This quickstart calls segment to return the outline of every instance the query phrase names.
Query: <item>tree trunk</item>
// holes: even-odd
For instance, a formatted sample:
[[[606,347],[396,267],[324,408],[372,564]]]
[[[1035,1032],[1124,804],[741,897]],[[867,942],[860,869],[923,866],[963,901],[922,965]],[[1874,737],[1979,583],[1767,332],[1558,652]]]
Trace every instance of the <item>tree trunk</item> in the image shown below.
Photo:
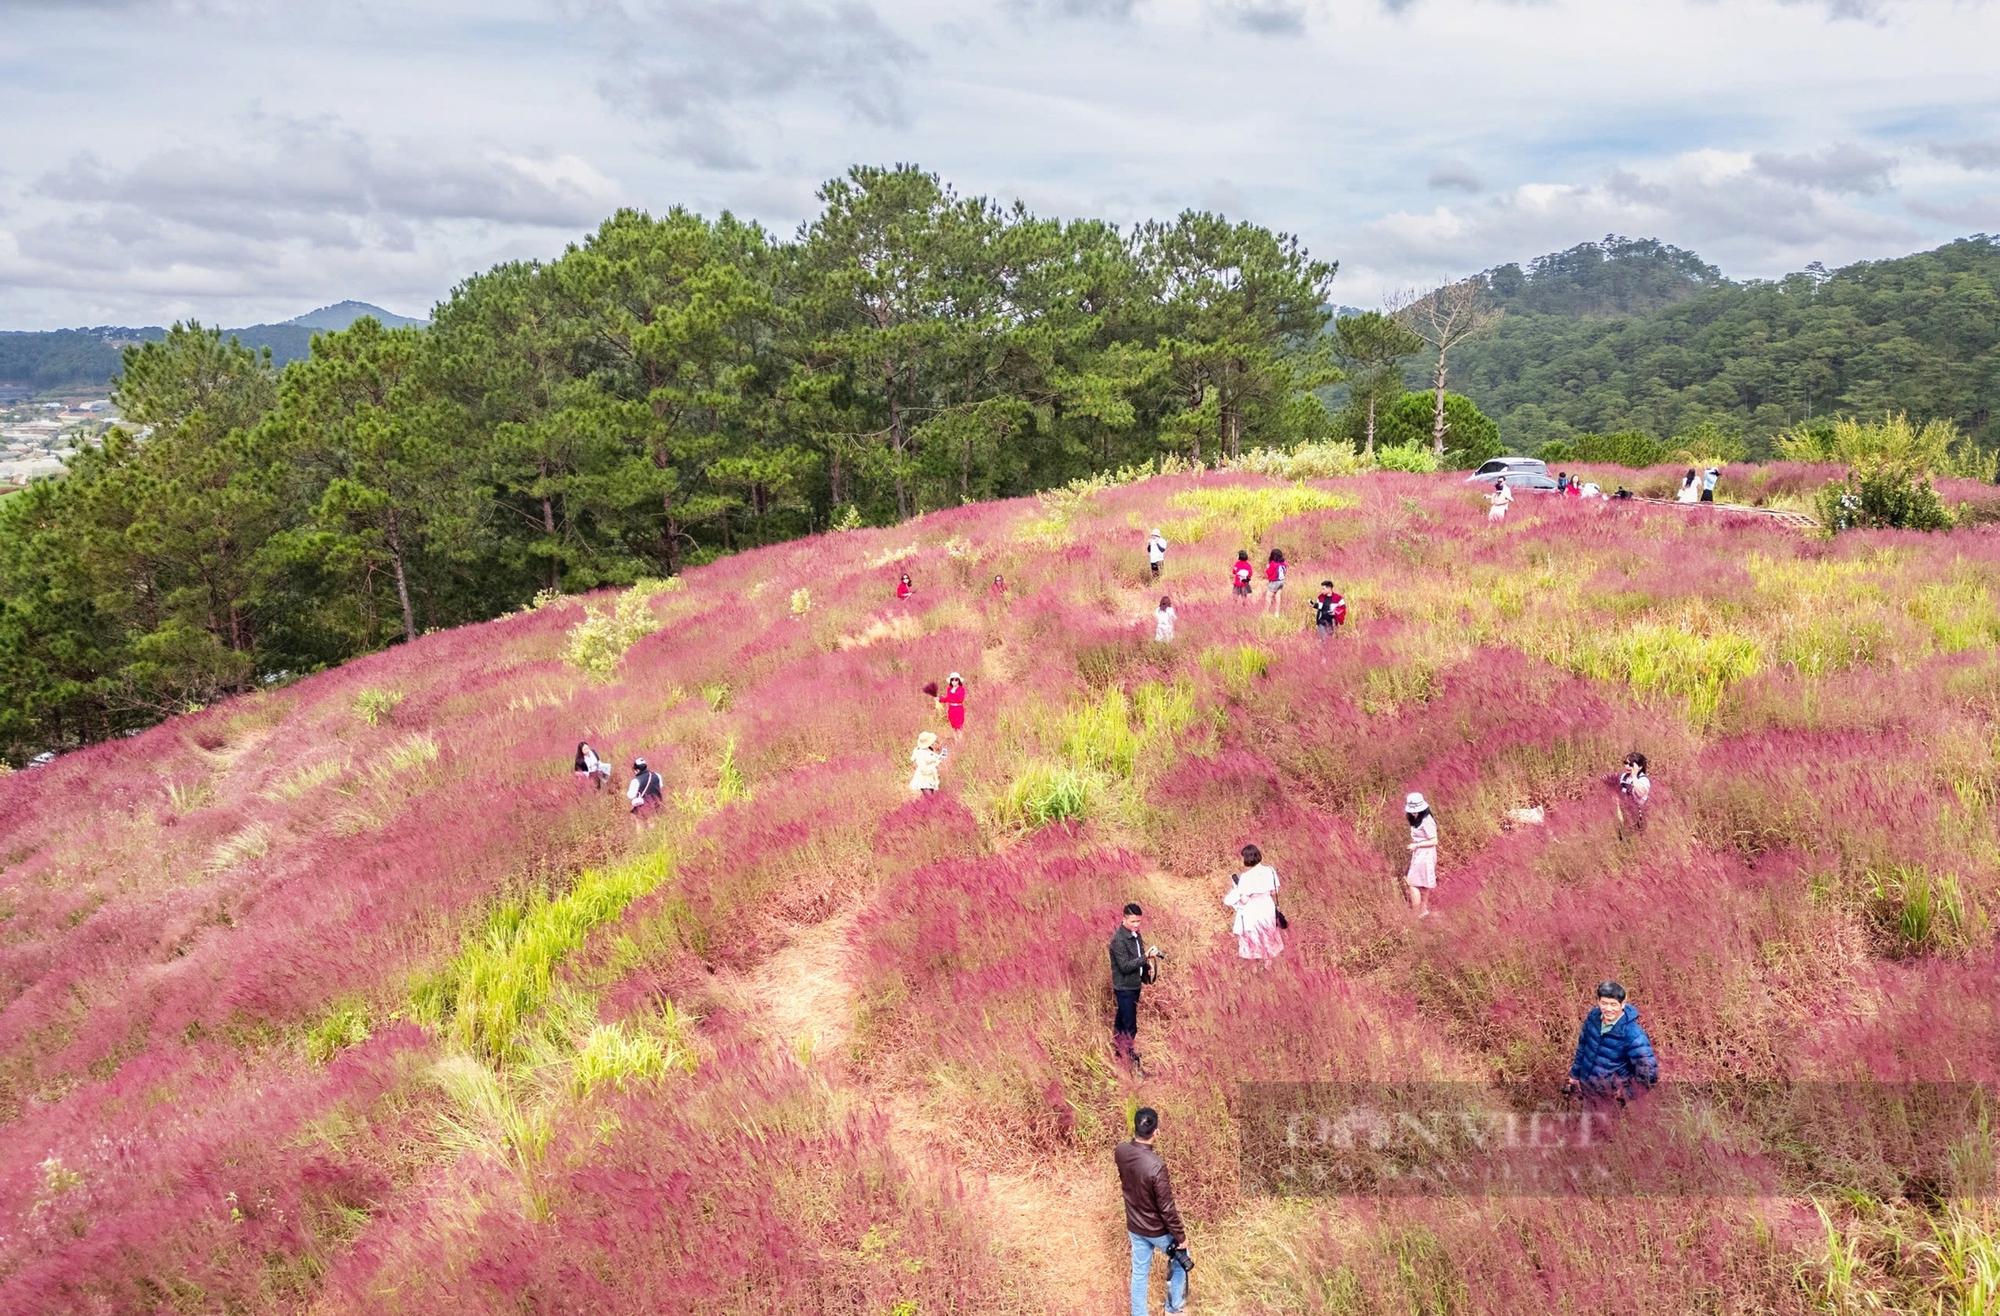
[[[388,516],[386,525],[387,537],[391,552],[395,580],[402,616],[406,641],[413,642],[417,637],[414,622],[413,608],[407,582],[402,544],[400,538],[398,517],[392,509]]]
[[[1372,386],[1369,393],[1364,456],[1372,460],[1375,450],[1375,431],[1377,396]]]
[[[545,494],[542,499],[543,521],[545,533],[553,540],[556,530],[552,499]],[[551,556],[551,573],[548,588],[552,590],[560,590],[560,557]]]
[[[890,418],[890,439],[895,461],[895,490],[899,521],[910,516],[902,460],[904,449],[904,437],[902,415],[897,400],[896,372],[893,362],[885,361],[885,380]]]
[[[1446,360],[1444,351],[1440,349],[1435,376],[1434,393],[1434,454],[1441,462],[1445,452],[1445,437],[1447,426],[1445,414]]]

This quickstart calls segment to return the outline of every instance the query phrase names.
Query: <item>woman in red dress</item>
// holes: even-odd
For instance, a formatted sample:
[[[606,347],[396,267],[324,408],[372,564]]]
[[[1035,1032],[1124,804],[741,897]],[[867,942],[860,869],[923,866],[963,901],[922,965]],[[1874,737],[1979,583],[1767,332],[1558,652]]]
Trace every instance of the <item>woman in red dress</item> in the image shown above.
[[[946,712],[950,727],[954,733],[962,732],[965,720],[965,708],[966,688],[958,672],[952,672],[949,676],[945,690],[939,698],[939,704]]]
[[[913,591],[913,585],[909,574],[901,572],[895,593],[896,598],[900,601],[907,600]]]

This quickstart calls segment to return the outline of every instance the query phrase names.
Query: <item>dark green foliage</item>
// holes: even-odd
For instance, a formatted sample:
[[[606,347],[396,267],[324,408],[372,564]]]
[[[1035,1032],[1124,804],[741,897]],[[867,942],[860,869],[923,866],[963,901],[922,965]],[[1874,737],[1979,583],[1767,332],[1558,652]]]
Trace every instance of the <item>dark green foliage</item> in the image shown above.
[[[1920,466],[1910,461],[1885,458],[1856,461],[1843,481],[1832,482],[1821,489],[1816,499],[1819,522],[1831,532],[1865,528],[1894,528],[1930,531],[1950,528],[1953,519]]]
[[[1702,261],[1696,254],[1653,240],[1608,236],[1600,243],[1586,243],[1532,260],[1525,271],[1517,263],[1501,266],[1481,276],[1492,298],[1511,315],[1601,316],[1637,314],[1725,285],[1720,270]]]
[[[1667,460],[1669,449],[1642,430],[1625,430],[1610,434],[1577,434],[1566,445],[1573,451],[1574,460],[1591,463],[1614,464],[1636,468],[1657,465]]]
[[[1991,447],[2000,400],[2000,240],[1979,235],[1908,257],[1748,284],[1717,282],[1693,258],[1664,247],[1634,263],[1634,253],[1572,251],[1537,263],[1519,282],[1502,270],[1487,275],[1489,286],[1511,310],[1493,331],[1453,352],[1453,381],[1497,421],[1509,446],[1527,451],[1550,439],[1637,429],[1667,437],[1708,419],[1736,427],[1752,459],[1768,459],[1775,434],[1819,415],[1906,412],[1914,419],[1953,418],[1974,441]]]
[[[1498,426],[1467,397],[1457,393],[1445,394],[1446,436],[1445,467],[1453,469],[1472,469],[1503,452]],[[1383,409],[1378,420],[1377,442],[1381,444],[1429,446],[1432,440],[1435,399],[1431,392],[1407,392]]]

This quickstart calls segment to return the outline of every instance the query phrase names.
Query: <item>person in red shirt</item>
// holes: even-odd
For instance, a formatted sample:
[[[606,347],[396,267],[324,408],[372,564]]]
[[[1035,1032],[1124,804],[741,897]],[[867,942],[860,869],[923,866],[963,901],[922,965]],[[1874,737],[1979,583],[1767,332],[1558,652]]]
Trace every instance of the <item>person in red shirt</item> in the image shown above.
[[[964,727],[966,712],[965,708],[966,688],[958,672],[951,672],[945,690],[938,698],[939,705],[946,712],[949,724],[954,733],[961,733]]]
[[[1337,627],[1344,624],[1347,609],[1344,598],[1333,586],[1333,581],[1322,581],[1322,587],[1315,600],[1315,618],[1317,637],[1322,645],[1333,636]]]
[[[990,596],[996,599],[1004,598],[1008,591],[1002,575],[996,574],[990,588]]]
[[[1236,561],[1232,567],[1232,586],[1234,596],[1240,599],[1248,599],[1251,594],[1251,587],[1254,571],[1250,563],[1247,551],[1240,550]]]
[[[900,601],[907,600],[913,591],[913,586],[910,575],[901,572],[895,593],[896,598]]]
[[[1270,552],[1265,572],[1266,588],[1272,616],[1279,616],[1281,592],[1284,587],[1286,578],[1286,565],[1283,551],[1275,548]]]

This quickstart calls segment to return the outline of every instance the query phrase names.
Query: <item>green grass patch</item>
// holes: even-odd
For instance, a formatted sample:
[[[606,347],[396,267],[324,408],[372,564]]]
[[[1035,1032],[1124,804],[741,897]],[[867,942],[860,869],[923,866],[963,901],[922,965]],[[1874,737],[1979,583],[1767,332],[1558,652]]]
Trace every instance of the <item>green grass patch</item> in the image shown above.
[[[1245,544],[1258,544],[1277,522],[1310,511],[1358,507],[1359,498],[1296,484],[1290,486],[1257,488],[1234,486],[1188,490],[1173,496],[1171,506],[1198,516],[1176,524],[1183,540],[1199,541],[1211,522],[1226,522],[1237,528]]]
[[[1030,829],[1085,817],[1090,809],[1092,783],[1088,772],[1069,765],[1036,762],[1028,765],[1011,781],[997,803],[995,812],[999,820]]]
[[[1232,698],[1242,698],[1252,682],[1265,676],[1273,656],[1269,652],[1252,645],[1211,647],[1200,654],[1200,665],[1220,680]]]
[[[405,697],[402,692],[371,688],[358,692],[351,703],[355,715],[369,726],[376,726],[393,714]]]
[[[418,1021],[438,1026],[468,1051],[497,1061],[517,1056],[524,1025],[551,996],[556,968],[598,926],[619,916],[631,901],[656,889],[673,870],[665,852],[655,852],[607,870],[586,870],[569,890],[556,896],[540,890],[524,898],[505,901],[492,910],[479,937],[437,973],[420,980],[412,990],[411,1012]]]

